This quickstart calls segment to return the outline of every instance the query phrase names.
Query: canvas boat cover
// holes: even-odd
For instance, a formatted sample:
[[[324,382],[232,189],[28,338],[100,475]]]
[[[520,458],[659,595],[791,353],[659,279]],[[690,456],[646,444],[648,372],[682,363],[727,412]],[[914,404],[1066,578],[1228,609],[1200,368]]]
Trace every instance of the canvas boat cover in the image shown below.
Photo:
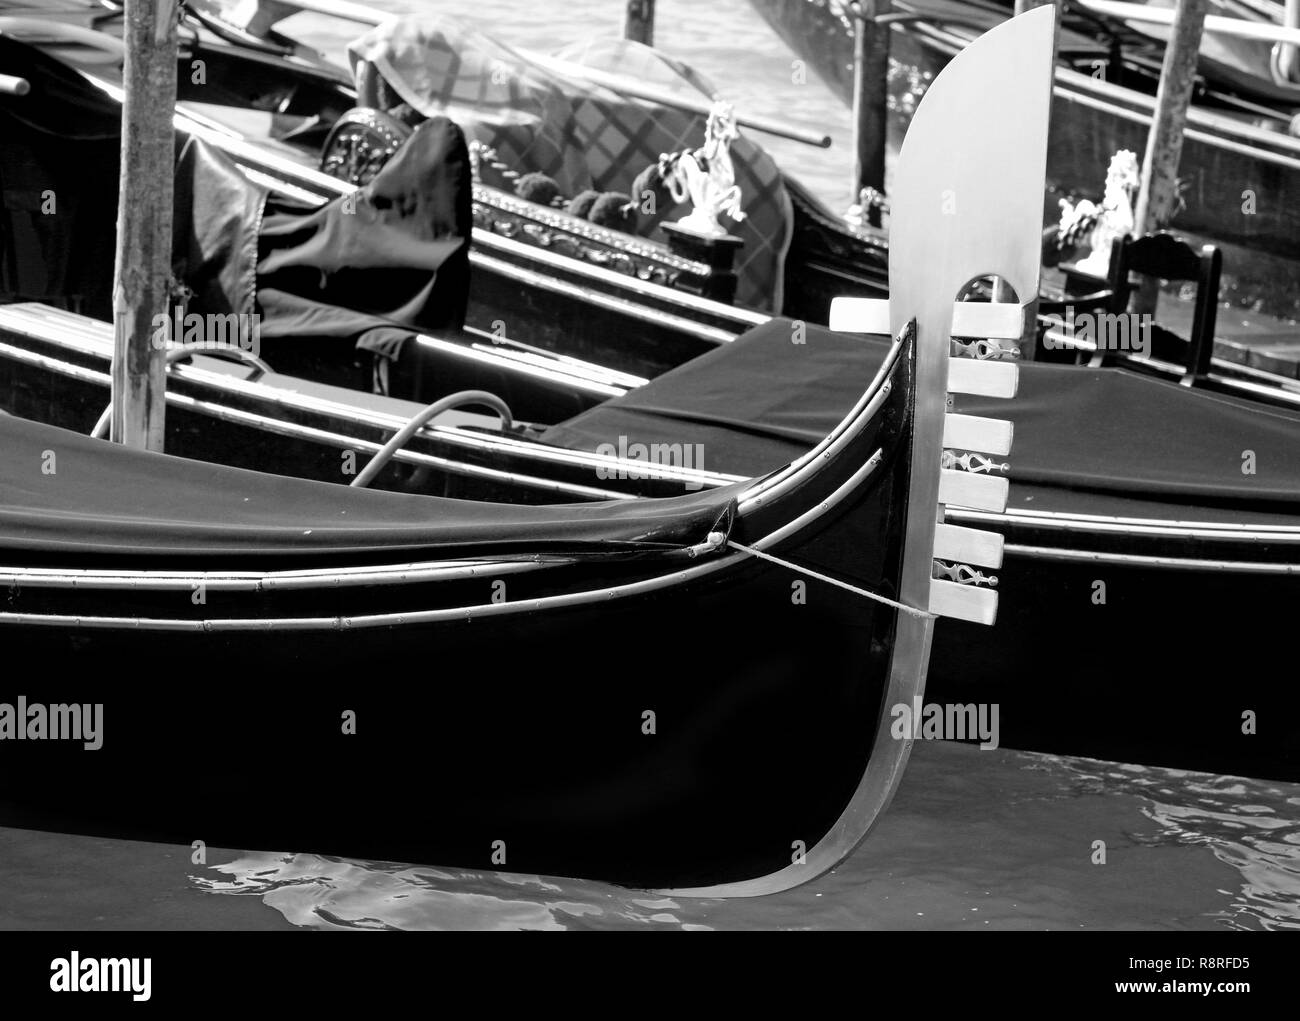
[[[462,131],[444,117],[423,123],[393,160],[351,201],[344,196],[319,206],[303,204],[250,181],[226,155],[198,140],[177,136],[173,272],[190,290],[189,313],[258,313],[261,338],[357,339],[363,347],[378,348],[397,325],[431,332],[460,329],[468,300],[472,186],[467,149]],[[0,96],[0,233],[11,243],[0,247],[0,300],[39,300],[110,320],[120,155],[120,107],[76,72],[31,46],[0,35],[0,61],[5,73],[29,79],[33,87],[26,97]]]
[[[1013,420],[1016,429],[1011,488],[1034,486],[1177,504],[1262,508],[1300,516],[1300,414],[1186,387],[1126,370],[1029,363],[1022,366],[1018,399],[1010,402],[956,395],[956,412]],[[822,439],[863,394],[888,349],[883,339],[837,333],[808,324],[799,333],[790,320],[777,318],[641,387],[546,431],[545,441],[572,449],[591,450],[604,443],[699,443],[705,470],[759,476],[787,463]]]
[[[0,413],[0,556],[56,558],[63,564],[125,558],[159,566],[218,558],[260,568],[308,566],[303,559],[322,555],[352,563],[397,555],[405,559],[533,553],[637,555],[676,550],[704,542],[712,530],[729,531],[735,496],[733,487],[669,499],[558,506],[527,506],[484,503],[358,489],[208,464],[133,449]]]
[[[443,14],[413,14],[394,18],[368,31],[348,48],[353,65],[373,64],[404,102],[427,117],[446,115],[463,128],[467,136],[494,148],[502,161],[517,173],[542,172],[553,178],[568,199],[587,189],[631,194],[634,178],[664,154],[698,147],[704,142],[705,116],[636,99],[576,77],[560,74],[490,35],[470,21]],[[730,147],[746,219],[724,224],[745,242],[737,257],[737,302],[770,312],[781,308],[784,258],[792,230],[793,215],[781,172],[772,158],[744,132]],[[586,41],[562,49],[554,56],[698,102],[717,95],[717,89],[694,69],[647,46],[617,38]],[[655,211],[671,221],[690,211],[682,206]],[[359,86],[359,103],[372,106],[380,102]]]

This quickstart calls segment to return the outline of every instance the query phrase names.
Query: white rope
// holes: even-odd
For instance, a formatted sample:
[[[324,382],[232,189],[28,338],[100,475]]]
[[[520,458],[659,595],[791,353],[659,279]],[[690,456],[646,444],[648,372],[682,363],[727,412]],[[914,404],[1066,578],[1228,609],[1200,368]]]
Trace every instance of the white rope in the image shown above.
[[[938,615],[928,611],[909,606],[794,563],[728,539],[727,545],[732,548],[835,586],[904,612],[915,617],[936,619]]]

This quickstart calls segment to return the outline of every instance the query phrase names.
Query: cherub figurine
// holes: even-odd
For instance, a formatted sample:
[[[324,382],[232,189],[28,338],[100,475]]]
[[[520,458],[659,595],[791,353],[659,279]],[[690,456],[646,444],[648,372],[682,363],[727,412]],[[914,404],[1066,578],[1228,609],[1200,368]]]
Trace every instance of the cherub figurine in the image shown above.
[[[1061,215],[1057,245],[1063,249],[1085,244],[1091,249],[1089,255],[1077,264],[1077,269],[1083,273],[1104,278],[1108,271],[1112,242],[1117,238],[1133,233],[1135,226],[1133,203],[1140,184],[1140,171],[1136,154],[1129,150],[1120,150],[1111,158],[1107,173],[1104,194],[1100,206],[1086,199],[1075,204],[1066,199],[1060,200]]]
[[[675,204],[691,201],[693,208],[688,215],[677,221],[676,225],[706,236],[720,236],[729,232],[719,224],[718,215],[724,213],[737,222],[746,218],[740,207],[741,191],[736,182],[729,146],[738,135],[733,106],[724,102],[718,102],[713,105],[708,118],[704,146],[661,161],[661,169],[664,182]]]

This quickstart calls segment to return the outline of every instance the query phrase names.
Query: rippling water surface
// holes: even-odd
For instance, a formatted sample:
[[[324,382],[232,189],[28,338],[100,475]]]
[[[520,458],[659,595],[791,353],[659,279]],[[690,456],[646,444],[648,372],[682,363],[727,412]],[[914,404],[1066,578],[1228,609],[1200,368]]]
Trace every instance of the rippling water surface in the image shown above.
[[[291,851],[209,851],[207,865],[192,865],[190,848],[0,828],[0,927],[408,929],[606,929],[883,928],[900,929],[1300,929],[1300,785],[925,742],[917,747],[895,803],[867,842],[835,872],[788,893],[752,900],[693,900],[653,895],[596,882],[355,860]],[[1105,864],[1097,863],[1099,843],[1104,842]],[[413,806],[413,817],[431,809]]]

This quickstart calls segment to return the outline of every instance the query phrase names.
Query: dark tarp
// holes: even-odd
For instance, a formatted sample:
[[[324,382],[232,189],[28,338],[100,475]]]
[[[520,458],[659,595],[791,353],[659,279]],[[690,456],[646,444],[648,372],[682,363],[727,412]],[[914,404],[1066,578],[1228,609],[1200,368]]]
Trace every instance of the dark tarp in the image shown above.
[[[545,431],[543,441],[572,449],[591,450],[606,442],[618,446],[622,436],[630,443],[668,440],[702,445],[705,470],[759,476],[790,462],[830,432],[872,381],[886,350],[884,345],[806,325],[806,343],[797,344],[792,320],[777,318],[638,388]]]
[[[1300,414],[1184,387],[1122,369],[1095,369],[1030,363],[1022,366],[1019,396],[1010,402],[957,395],[955,411],[1014,421],[1015,437],[1010,463],[1013,494],[1018,483],[1191,504],[1265,505],[1300,514]],[[880,365],[887,348],[882,338],[862,338],[808,325],[801,345],[790,321],[776,318],[728,344],[639,388],[546,431],[543,440],[572,449],[593,450],[602,443],[699,443],[708,471],[759,476],[788,462],[825,436],[858,399]],[[1256,474],[1242,474],[1245,451],[1254,451]]]
[[[259,231],[258,304],[263,316],[262,337],[292,335],[351,336],[386,322],[411,325],[424,330],[459,329],[464,321],[469,285],[469,248],[472,226],[472,184],[467,145],[459,128],[445,117],[422,122],[389,163],[352,200],[340,197],[313,211],[281,196],[269,198]]]
[[[187,311],[199,313],[259,312],[261,339],[293,344],[363,338],[361,346],[395,358],[408,331],[460,330],[468,298],[472,187],[467,147],[460,129],[444,117],[423,123],[390,163],[354,199],[340,197],[317,208],[305,206],[250,182],[226,155],[196,140],[178,136],[173,262],[176,277],[194,292]],[[43,300],[106,320],[110,318],[119,156],[120,107],[75,72],[31,47],[0,35],[0,61],[5,73],[26,77],[33,87],[27,97],[0,96],[0,127],[6,134],[0,153],[2,291],[6,298]],[[52,192],[56,209],[41,208]],[[405,335],[394,335],[393,326],[410,328]]]
[[[29,80],[32,89],[26,96],[0,95],[0,300],[40,300],[106,319],[111,318],[111,295],[118,179],[120,107],[76,72],[31,47],[0,34],[0,72]]]
[[[176,273],[194,291],[191,312],[259,312],[261,339],[359,338],[374,330],[360,345],[395,358],[401,344],[393,342],[392,323],[427,331],[460,330],[468,301],[472,190],[467,149],[461,131],[445,118],[424,122],[381,172],[353,197],[339,197],[319,207],[310,207],[250,182],[225,154],[195,139],[187,142],[178,165],[174,249]]]
[[[269,566],[268,559],[292,554],[297,567],[307,555],[348,555],[352,561],[398,552],[407,557],[504,554],[520,552],[633,553],[675,549],[704,542],[711,530],[729,530],[735,492],[728,488],[678,498],[548,507],[482,503],[357,489],[207,464],[127,448],[12,416],[0,415],[0,549],[95,557],[145,556],[170,559],[253,556],[255,566]]]

